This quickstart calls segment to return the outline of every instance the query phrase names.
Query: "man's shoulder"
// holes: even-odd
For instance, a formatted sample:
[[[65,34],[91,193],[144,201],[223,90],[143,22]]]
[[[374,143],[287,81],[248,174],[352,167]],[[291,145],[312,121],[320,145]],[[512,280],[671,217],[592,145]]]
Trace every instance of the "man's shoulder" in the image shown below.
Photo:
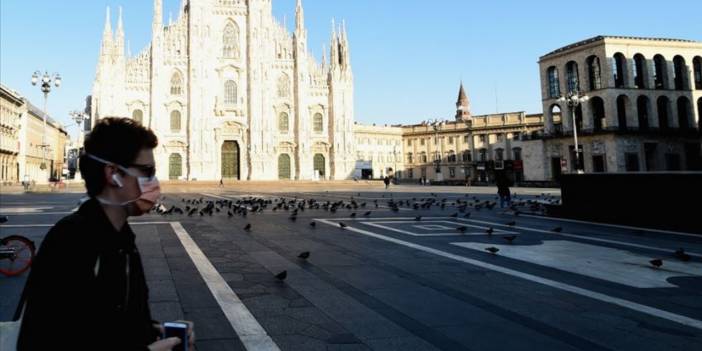
[[[78,212],[75,212],[62,218],[53,226],[46,236],[45,241],[47,241],[59,244],[74,243],[85,238],[87,230],[90,228],[89,219],[84,215]]]

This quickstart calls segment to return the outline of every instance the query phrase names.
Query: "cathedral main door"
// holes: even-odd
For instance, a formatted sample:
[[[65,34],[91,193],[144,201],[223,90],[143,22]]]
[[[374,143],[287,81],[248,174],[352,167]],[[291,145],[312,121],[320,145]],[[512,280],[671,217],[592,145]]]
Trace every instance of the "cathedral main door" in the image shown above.
[[[239,164],[240,160],[240,151],[238,143],[235,141],[226,141],[222,146],[221,154],[222,166],[221,165],[223,179],[231,179],[240,180]]]

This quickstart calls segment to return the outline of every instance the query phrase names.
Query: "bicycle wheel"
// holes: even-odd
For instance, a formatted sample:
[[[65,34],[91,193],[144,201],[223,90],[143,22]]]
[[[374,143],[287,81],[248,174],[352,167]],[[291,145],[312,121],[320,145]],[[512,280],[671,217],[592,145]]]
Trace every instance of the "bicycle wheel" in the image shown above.
[[[0,247],[4,249],[9,249],[13,251],[11,257],[6,259],[0,259],[0,274],[11,277],[20,275],[29,269],[34,258],[35,254],[35,246],[33,242],[27,238],[15,235],[4,238],[0,243]]]

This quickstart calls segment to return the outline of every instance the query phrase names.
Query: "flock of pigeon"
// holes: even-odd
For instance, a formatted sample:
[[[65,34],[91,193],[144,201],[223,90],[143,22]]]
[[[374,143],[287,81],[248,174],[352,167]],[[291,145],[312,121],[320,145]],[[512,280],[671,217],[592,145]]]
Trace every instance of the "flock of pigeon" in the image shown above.
[[[309,210],[320,210],[332,213],[340,211],[350,211],[349,218],[356,218],[360,216],[366,218],[371,217],[373,212],[368,209],[387,209],[393,212],[398,212],[402,209],[418,211],[436,209],[444,210],[452,208],[458,211],[448,216],[452,218],[470,218],[472,211],[477,212],[483,210],[491,211],[497,206],[497,197],[493,200],[482,200],[475,196],[466,195],[463,199],[459,198],[452,201],[446,198],[440,199],[437,194],[431,193],[429,197],[407,199],[398,201],[392,198],[383,201],[375,200],[362,202],[351,196],[349,200],[329,201],[319,201],[315,199],[304,199],[280,197],[276,198],[246,197],[235,200],[206,200],[202,197],[195,199],[180,198],[180,205],[164,205],[168,198],[164,196],[154,211],[158,214],[165,216],[172,215],[203,216],[212,216],[220,213],[225,214],[230,218],[237,216],[244,218],[251,213],[261,213],[265,210],[288,213],[290,222],[297,222],[299,213]],[[522,213],[520,208],[535,212],[540,211],[545,203],[554,204],[560,201],[557,197],[547,194],[541,194],[532,199],[521,200],[516,194],[510,207],[512,215],[518,216]],[[685,262],[691,261],[691,256],[681,248],[674,252],[673,257]],[[517,235],[504,235],[500,237],[509,244],[513,244],[518,237]],[[657,269],[663,266],[663,259],[658,258],[650,261],[651,266]],[[501,250],[496,247],[488,247],[484,249],[491,254],[495,255]],[[465,234],[469,228],[465,226],[459,226],[455,229],[458,233]],[[306,260],[311,256],[310,252],[304,252],[297,256],[302,260]],[[284,271],[274,276],[280,280],[285,280],[288,273]],[[494,227],[488,227],[485,231],[486,235],[492,236],[495,231]],[[247,223],[243,229],[247,232],[251,232],[253,228],[251,223]],[[559,233],[563,231],[563,227],[553,227],[550,232]],[[346,223],[339,220],[338,224],[341,229],[349,228]],[[513,228],[517,226],[517,221],[511,221],[504,224]],[[413,219],[418,222],[422,222],[422,216],[418,215]],[[312,221],[308,225],[312,228],[316,228],[316,222]],[[362,194],[358,193],[357,198]]]

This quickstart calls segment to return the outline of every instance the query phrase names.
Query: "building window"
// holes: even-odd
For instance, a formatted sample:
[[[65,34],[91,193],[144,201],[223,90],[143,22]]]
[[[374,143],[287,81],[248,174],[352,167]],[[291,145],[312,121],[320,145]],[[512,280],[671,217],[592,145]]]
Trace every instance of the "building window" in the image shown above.
[[[132,114],[132,119],[140,124],[143,124],[143,111],[139,109],[135,110],[134,110]]]
[[[182,85],[183,85],[182,79],[180,73],[176,72],[172,75],[171,80],[170,91],[171,95],[182,95],[183,91]]]
[[[228,58],[239,58],[239,47],[238,42],[239,34],[239,30],[236,24],[230,21],[226,26],[223,33],[223,57]]]
[[[226,82],[224,88],[225,92],[225,96],[224,100],[225,104],[236,104],[237,102],[237,85],[234,81],[230,80]]]
[[[278,121],[278,125],[279,131],[283,133],[287,133],[289,130],[289,116],[286,112],[282,112],[279,116]]]
[[[637,153],[626,153],[625,156],[625,167],[627,172],[637,172],[640,170],[639,163],[639,158]]]
[[[426,153],[424,152],[422,152],[420,156],[420,162],[422,163],[426,163],[428,162],[428,158]]]
[[[279,78],[277,84],[278,97],[281,98],[286,98],[290,96],[290,81],[289,77],[285,74],[283,72]]]
[[[640,96],[637,100],[638,119],[639,129],[644,130],[648,130],[649,126],[649,115],[650,105],[648,97],[644,96]]]
[[[467,144],[469,144],[470,140],[470,139],[469,135],[465,135],[463,139],[464,139],[464,143]]]
[[[481,143],[485,143],[486,141],[486,136],[484,135],[479,135],[479,142]]]
[[[423,137],[421,140],[420,138],[420,142],[421,146],[425,146],[425,140]]]
[[[620,95],[616,101],[618,117],[618,128],[621,130],[627,130],[627,107],[629,103],[629,98],[625,95]]]
[[[693,59],[694,80],[695,82],[695,89],[700,90],[702,90],[702,57],[698,56]]]
[[[482,163],[483,162],[487,161],[487,150],[485,149],[480,149],[479,152],[479,159]]]
[[[449,174],[451,178],[455,178],[456,176],[456,168],[454,167],[449,167]]]
[[[663,96],[658,99],[657,104],[658,115],[659,127],[661,129],[667,129],[669,126],[669,114],[670,102],[668,98]]]
[[[409,164],[412,164],[414,160],[413,159],[413,155],[412,153],[408,153],[407,155],[407,159]]]
[[[593,55],[587,59],[590,90],[594,90],[601,89],[601,65],[599,57]]]
[[[566,64],[566,76],[568,92],[579,92],[580,90],[579,74],[578,69],[578,65],[575,61],[571,61]]]
[[[169,180],[175,180],[179,179],[182,175],[182,158],[180,154],[174,153],[169,156]]]
[[[646,88],[646,74],[647,70],[646,65],[646,60],[644,56],[640,54],[636,54],[634,57],[634,82],[636,88],[642,89]]]
[[[499,134],[496,135],[496,141],[499,142],[503,142],[504,140],[504,134],[499,133]]]
[[[626,67],[626,60],[623,54],[619,53],[615,53],[612,68],[613,76],[615,84],[615,88],[624,88],[626,83],[625,77]]]
[[[413,179],[414,177],[414,170],[415,169],[411,168],[407,170],[408,177],[409,179]]]
[[[521,161],[522,159],[522,149],[520,148],[513,148],[513,160],[517,161]]]
[[[410,148],[412,145],[412,141],[411,139],[407,139],[407,144]]]
[[[681,169],[681,163],[680,154],[668,153],[665,156],[666,163],[666,167],[668,171],[680,171]]]
[[[323,132],[324,127],[323,126],[323,118],[322,114],[318,113],[316,113],[313,118],[313,127],[314,131],[319,133]]]
[[[595,155],[592,157],[593,161],[593,172],[598,173],[602,173],[606,172],[606,168],[605,157],[604,155]]]
[[[178,111],[172,111],[170,117],[170,123],[171,131],[174,132],[180,132],[181,130],[181,113]]]
[[[457,158],[456,154],[452,151],[449,152],[448,161],[450,163],[455,163],[457,162]]]
[[[463,162],[472,162],[472,155],[470,151],[464,151],[463,154],[462,158]]]
[[[667,64],[665,58],[661,55],[656,55],[654,58],[654,81],[655,89],[665,89],[667,86]]]
[[[674,57],[673,62],[674,68],[673,73],[674,71],[674,82],[676,90],[683,90],[687,89],[687,81],[686,77],[688,73],[686,63],[683,57],[678,55]]]
[[[593,119],[594,127],[594,131],[599,131],[603,130],[604,122],[606,119],[604,103],[603,99],[599,97],[595,97],[590,100]]]
[[[558,74],[558,69],[555,67],[549,67],[547,71],[548,80],[549,84],[549,98],[558,98],[560,95],[560,84]]]
[[[690,101],[685,97],[680,97],[677,101],[678,119],[679,129],[686,129],[690,127]]]
[[[504,150],[502,149],[496,149],[495,152],[495,160],[498,161],[503,161],[504,159]]]

